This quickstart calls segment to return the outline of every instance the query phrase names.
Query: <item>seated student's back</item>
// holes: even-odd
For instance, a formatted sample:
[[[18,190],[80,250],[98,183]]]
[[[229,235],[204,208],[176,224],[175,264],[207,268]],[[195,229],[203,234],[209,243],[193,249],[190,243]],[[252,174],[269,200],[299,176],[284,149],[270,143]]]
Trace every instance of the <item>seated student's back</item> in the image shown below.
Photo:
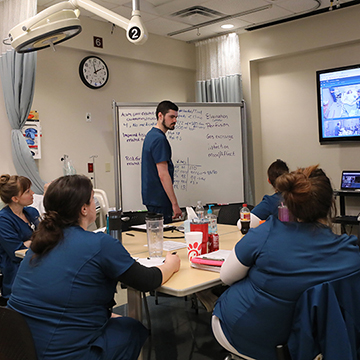
[[[277,158],[269,167],[267,171],[268,181],[272,186],[275,191],[275,193],[271,195],[265,195],[260,203],[255,206],[251,211],[251,220],[250,227],[253,228],[259,225],[261,220],[265,220],[271,215],[278,217],[278,207],[283,200],[282,195],[276,188],[276,179],[283,174],[289,172],[289,168],[285,162]],[[241,231],[241,224],[240,219],[237,224],[238,227]]]
[[[286,205],[298,221],[290,222],[283,222],[272,216],[263,224],[249,231],[236,245],[229,257],[222,266],[220,276],[222,281],[231,287],[220,296],[213,313],[220,321],[221,329],[229,343],[240,353],[256,359],[276,360],[275,345],[286,343],[290,332],[294,307],[301,293],[313,285],[350,274],[360,269],[360,255],[356,237],[345,234],[337,235],[332,232],[330,217],[334,204],[332,187],[330,181],[323,171],[316,166],[312,166],[279,176],[276,185],[282,194]]]

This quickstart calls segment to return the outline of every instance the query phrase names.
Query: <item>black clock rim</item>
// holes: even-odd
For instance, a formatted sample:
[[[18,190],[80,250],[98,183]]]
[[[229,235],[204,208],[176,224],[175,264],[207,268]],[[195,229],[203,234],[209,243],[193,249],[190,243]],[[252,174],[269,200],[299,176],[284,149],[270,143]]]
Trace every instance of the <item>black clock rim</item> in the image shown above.
[[[109,72],[108,67],[104,60],[97,56],[93,55],[89,55],[82,59],[79,65],[79,75],[83,83],[88,87],[92,89],[99,89],[106,85],[107,81],[108,83],[109,76]],[[105,81],[102,85],[98,86],[94,86],[88,83],[85,77],[84,77],[82,69],[85,62],[89,59],[91,59],[92,58],[96,58],[100,60],[104,65],[106,69],[107,73],[107,76]]]

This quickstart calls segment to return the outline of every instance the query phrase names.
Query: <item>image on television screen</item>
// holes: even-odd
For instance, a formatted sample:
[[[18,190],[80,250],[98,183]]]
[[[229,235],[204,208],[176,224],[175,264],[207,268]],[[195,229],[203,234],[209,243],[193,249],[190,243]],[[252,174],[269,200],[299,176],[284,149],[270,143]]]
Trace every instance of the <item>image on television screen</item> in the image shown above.
[[[319,141],[323,143],[360,140],[360,65],[317,71],[318,110],[319,120]]]

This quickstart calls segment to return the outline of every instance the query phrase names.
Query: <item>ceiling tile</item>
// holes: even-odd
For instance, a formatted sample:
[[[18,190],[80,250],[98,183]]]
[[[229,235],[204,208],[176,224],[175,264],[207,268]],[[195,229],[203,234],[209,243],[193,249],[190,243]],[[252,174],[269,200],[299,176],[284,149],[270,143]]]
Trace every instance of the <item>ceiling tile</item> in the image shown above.
[[[202,15],[196,14],[191,17],[183,18],[171,16],[173,13],[194,6],[202,6],[219,12],[225,15],[232,15],[266,6],[272,6],[268,9],[254,12],[254,13],[238,17],[232,20],[238,33],[246,32],[245,27],[249,25],[254,25],[268,22],[292,16],[297,13],[301,13],[311,11],[317,9],[323,9],[330,6],[330,0],[320,1],[320,7],[318,0],[139,0],[141,16],[150,34],[152,33],[164,36],[177,30],[188,28],[194,25],[211,20],[212,19]],[[200,28],[200,36],[197,35],[198,31],[196,29],[171,37],[183,41],[199,40],[205,37],[215,36],[221,33],[218,28],[225,22],[221,22]],[[96,3],[128,19],[131,17],[132,5],[132,0],[92,0]],[[38,6],[38,11],[65,0],[37,0]],[[106,21],[90,12],[80,8],[81,18],[86,16],[97,20]],[[340,5],[346,3],[353,3],[355,6],[357,2],[350,0],[340,0]]]

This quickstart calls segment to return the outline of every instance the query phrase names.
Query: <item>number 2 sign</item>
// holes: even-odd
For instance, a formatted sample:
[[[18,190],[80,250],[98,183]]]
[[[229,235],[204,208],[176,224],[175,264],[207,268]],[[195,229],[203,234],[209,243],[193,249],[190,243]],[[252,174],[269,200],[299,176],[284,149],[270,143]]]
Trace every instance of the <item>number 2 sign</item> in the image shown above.
[[[128,35],[131,40],[137,40],[141,35],[141,31],[139,27],[135,26],[134,26],[129,30]]]

